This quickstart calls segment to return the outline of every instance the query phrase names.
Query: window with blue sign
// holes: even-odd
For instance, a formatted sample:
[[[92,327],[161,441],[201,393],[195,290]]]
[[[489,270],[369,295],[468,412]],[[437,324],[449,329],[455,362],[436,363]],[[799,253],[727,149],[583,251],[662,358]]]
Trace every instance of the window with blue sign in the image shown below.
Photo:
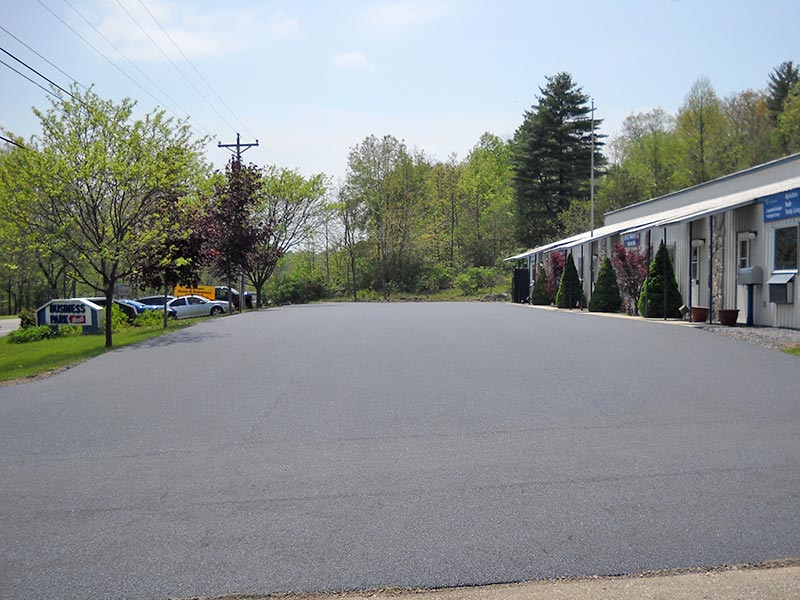
[[[774,242],[775,242],[774,251],[774,270],[798,270],[798,226],[793,226],[775,229]]]

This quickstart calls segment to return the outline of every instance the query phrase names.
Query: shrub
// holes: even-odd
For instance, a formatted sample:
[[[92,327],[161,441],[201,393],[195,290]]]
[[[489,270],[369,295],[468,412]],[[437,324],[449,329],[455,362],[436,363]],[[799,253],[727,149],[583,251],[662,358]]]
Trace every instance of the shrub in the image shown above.
[[[618,243],[614,245],[613,260],[613,265],[616,271],[620,290],[624,296],[627,312],[635,315],[638,311],[638,303],[641,293],[643,283],[647,275],[647,256],[636,248],[626,249],[623,244]]]
[[[550,298],[555,300],[558,290],[558,288],[565,265],[565,256],[563,252],[559,250],[551,253],[549,257],[549,265],[547,289],[547,293]]]
[[[132,324],[137,327],[155,327],[161,325],[163,322],[163,310],[149,310],[137,315]]]
[[[571,252],[568,257],[564,268],[556,297],[556,305],[560,308],[567,308],[571,309],[583,304],[585,300],[582,287]]]
[[[20,322],[20,328],[24,329],[37,326],[36,315],[34,310],[30,308],[27,308],[20,310],[19,314]]]
[[[25,343],[38,341],[53,338],[57,336],[57,331],[49,326],[44,325],[40,326],[30,326],[23,329],[19,329],[12,332],[8,335],[8,339],[9,343]]]
[[[117,304],[112,304],[112,332],[117,332],[131,326],[131,322],[127,314],[124,313]]]
[[[654,259],[651,263],[639,299],[638,307],[640,315],[650,318],[662,317],[681,318],[681,314],[679,308],[683,303],[669,254],[665,245],[662,240]],[[664,304],[665,288],[667,297],[666,312]]]
[[[58,327],[58,331],[57,333],[58,337],[75,337],[79,336],[83,334],[83,326],[75,326],[63,325]]]
[[[539,265],[536,280],[531,295],[531,303],[535,305],[551,305],[554,299],[548,294],[549,284],[547,273],[543,265]]]
[[[322,273],[291,271],[278,277],[274,280],[273,295],[273,301],[277,304],[300,304],[321,299],[327,292],[324,277]]]
[[[594,312],[615,312],[619,311],[622,305],[619,289],[615,273],[610,259],[606,257],[601,266],[597,282],[589,303],[589,311]]]

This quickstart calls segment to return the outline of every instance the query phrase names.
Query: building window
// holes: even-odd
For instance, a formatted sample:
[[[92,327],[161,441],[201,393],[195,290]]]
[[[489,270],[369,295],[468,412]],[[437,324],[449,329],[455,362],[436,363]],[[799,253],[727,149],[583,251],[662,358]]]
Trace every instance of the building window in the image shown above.
[[[691,271],[690,278],[693,280],[698,281],[699,279],[700,250],[700,246],[694,245],[692,246],[691,263]]]
[[[748,268],[751,266],[750,256],[751,250],[751,240],[748,238],[743,238],[739,240],[738,249],[738,265],[739,269]]]
[[[775,229],[775,247],[774,270],[798,270],[798,226]]]

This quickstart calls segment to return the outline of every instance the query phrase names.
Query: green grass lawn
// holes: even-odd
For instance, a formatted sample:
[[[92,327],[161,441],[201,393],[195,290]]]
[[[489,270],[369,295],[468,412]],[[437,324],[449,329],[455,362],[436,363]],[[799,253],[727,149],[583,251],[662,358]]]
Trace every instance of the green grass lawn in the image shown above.
[[[101,334],[57,338],[20,344],[10,343],[8,338],[0,338],[0,381],[16,380],[74,364],[102,354],[108,350],[105,346],[105,336]],[[114,349],[135,343],[192,325],[196,319],[185,321],[170,321],[168,330],[163,330],[160,326],[125,329],[113,335]]]

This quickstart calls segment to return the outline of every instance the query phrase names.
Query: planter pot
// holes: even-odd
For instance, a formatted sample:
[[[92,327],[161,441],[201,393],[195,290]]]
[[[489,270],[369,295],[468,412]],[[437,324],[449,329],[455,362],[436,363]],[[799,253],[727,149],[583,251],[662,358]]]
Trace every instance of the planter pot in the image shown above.
[[[717,316],[720,324],[728,326],[736,326],[737,323],[739,310],[737,309],[717,309]]]
[[[691,322],[703,322],[707,321],[709,314],[709,308],[705,307],[691,307]]]

